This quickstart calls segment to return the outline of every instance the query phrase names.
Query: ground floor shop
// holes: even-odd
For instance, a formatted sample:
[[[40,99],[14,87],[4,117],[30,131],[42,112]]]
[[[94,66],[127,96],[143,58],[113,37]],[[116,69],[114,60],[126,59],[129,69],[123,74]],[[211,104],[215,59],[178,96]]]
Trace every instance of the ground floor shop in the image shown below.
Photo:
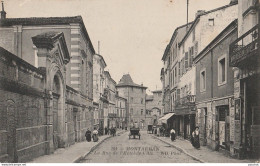
[[[238,70],[241,79],[237,79],[234,84],[235,88],[234,97],[235,95],[235,126],[237,131],[235,136],[236,140],[235,139],[233,150],[233,154],[241,158],[260,158],[260,146],[259,142],[260,138],[260,75],[258,71],[250,72],[255,74],[249,75],[249,71],[245,70]]]

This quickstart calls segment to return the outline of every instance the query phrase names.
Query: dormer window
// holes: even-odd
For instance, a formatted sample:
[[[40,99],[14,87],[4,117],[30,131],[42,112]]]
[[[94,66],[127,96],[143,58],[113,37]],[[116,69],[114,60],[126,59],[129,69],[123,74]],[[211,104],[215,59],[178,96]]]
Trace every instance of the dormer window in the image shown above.
[[[210,26],[214,26],[214,18],[210,19],[208,19],[209,25]]]

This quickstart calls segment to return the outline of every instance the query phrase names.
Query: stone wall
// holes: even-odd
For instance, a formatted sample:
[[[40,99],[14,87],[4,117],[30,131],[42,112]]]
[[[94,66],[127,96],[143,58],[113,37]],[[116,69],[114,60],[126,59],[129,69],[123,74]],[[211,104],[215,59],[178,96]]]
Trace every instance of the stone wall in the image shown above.
[[[4,162],[23,162],[39,156],[45,154],[46,132],[46,122],[44,104],[44,98],[46,96],[43,90],[44,73],[8,52],[0,47],[0,120],[0,141],[1,146],[0,155],[0,160]]]

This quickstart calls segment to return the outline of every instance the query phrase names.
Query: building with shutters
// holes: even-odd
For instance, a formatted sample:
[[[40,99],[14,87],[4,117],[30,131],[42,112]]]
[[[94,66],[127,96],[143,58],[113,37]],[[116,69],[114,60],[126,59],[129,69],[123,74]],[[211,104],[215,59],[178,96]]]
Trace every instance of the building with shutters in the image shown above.
[[[93,58],[93,93],[94,119],[94,126],[100,128],[100,133],[101,131],[102,133],[101,129],[105,128],[104,127],[104,104],[105,100],[104,95],[105,82],[105,78],[104,69],[105,69],[107,65],[102,55],[96,54],[95,54]]]
[[[232,118],[232,111],[234,111],[234,79],[233,77],[234,73],[232,67],[229,67],[228,63],[229,61],[229,45],[237,39],[237,19],[229,25],[207,46],[194,58],[194,63],[196,66],[196,101],[197,115],[198,125],[200,129],[200,139],[201,145],[206,145],[213,150],[223,150],[230,153],[234,144],[234,131],[233,125],[231,128]]]

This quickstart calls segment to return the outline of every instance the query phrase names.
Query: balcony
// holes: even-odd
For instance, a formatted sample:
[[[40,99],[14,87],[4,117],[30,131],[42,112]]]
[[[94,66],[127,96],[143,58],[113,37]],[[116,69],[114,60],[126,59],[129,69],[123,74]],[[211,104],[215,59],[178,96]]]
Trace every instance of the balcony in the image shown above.
[[[180,98],[180,99],[175,101],[175,106],[178,107],[179,107],[194,106],[195,104],[196,96],[194,95],[187,95],[186,97]]]
[[[258,25],[257,25],[233,42],[230,46],[230,56],[229,60],[230,66],[235,67],[240,67],[245,66],[249,64],[254,64],[255,61],[257,56],[259,56],[259,29]]]

